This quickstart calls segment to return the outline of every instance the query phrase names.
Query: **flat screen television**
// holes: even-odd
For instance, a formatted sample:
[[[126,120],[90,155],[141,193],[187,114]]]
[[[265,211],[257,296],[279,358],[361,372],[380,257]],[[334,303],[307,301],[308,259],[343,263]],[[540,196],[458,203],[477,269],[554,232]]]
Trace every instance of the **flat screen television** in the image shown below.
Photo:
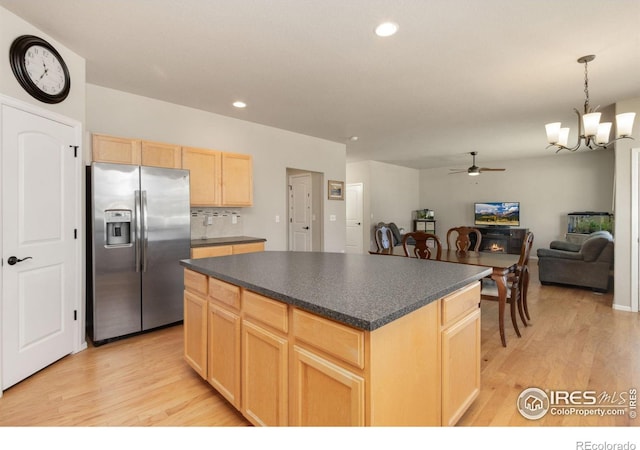
[[[474,221],[475,225],[484,226],[520,226],[520,202],[485,202],[483,203],[474,203]]]

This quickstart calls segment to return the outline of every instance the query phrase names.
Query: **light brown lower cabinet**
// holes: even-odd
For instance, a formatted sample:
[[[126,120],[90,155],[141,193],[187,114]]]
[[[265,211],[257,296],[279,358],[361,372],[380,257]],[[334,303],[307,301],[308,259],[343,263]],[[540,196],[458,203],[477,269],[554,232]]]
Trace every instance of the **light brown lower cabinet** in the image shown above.
[[[293,347],[293,380],[292,384],[293,414],[291,418],[291,425],[300,426],[365,426],[365,382],[364,378],[312,352],[298,346]]]
[[[454,295],[442,299],[442,404],[442,425],[451,426],[456,423],[480,393],[481,332],[480,313],[480,307],[475,290],[471,286],[460,290]]]
[[[208,320],[207,316],[208,306],[207,291],[208,293],[208,277],[202,274],[192,271],[185,271],[184,282],[185,287],[184,296],[184,358],[189,364],[199,375],[205,379],[207,378],[207,354],[208,350],[207,337],[208,332],[207,327]]]
[[[206,297],[209,303],[207,351],[208,373],[205,378],[254,425],[283,426],[429,426],[454,425],[478,394],[480,375],[480,316],[479,312],[480,288],[477,282],[427,305],[373,331],[360,330],[210,277]],[[193,366],[193,357],[187,357],[186,350],[199,347],[186,341],[200,338],[189,329],[195,322],[185,320],[185,360]],[[186,282],[185,300],[193,288]],[[185,280],[194,276],[185,268]]]
[[[241,348],[240,287],[209,277],[208,282],[208,297],[209,301],[208,316],[208,382],[233,405],[239,409],[241,405],[241,381],[240,366]]]
[[[288,425],[288,343],[286,338],[249,320],[243,320],[242,325],[242,407],[241,411],[246,418],[256,425],[269,426],[281,426]]]
[[[191,258],[195,259],[200,258],[224,256],[235,254],[238,254],[264,251],[265,246],[264,242],[256,242],[252,243],[238,244],[200,247],[195,247],[191,249]]]
[[[185,334],[184,345],[184,355],[185,359],[200,376],[207,379],[207,324],[208,320],[207,316],[208,302],[206,298],[185,290],[184,297],[184,330]]]
[[[240,334],[241,324],[239,315],[235,312],[209,301],[208,320],[208,382],[233,405],[239,409],[241,404],[240,399],[241,390],[240,377]]]

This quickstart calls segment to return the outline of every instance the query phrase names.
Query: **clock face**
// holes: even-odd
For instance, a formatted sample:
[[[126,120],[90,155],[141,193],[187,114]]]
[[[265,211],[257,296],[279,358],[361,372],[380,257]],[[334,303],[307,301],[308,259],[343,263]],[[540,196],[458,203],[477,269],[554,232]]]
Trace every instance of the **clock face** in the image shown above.
[[[33,97],[43,102],[50,103],[59,103],[67,97],[70,89],[70,78],[66,64],[54,47],[44,40],[35,36],[26,35],[17,38],[13,43],[10,50],[10,61],[13,72],[21,86]]]
[[[27,49],[24,58],[27,75],[32,82],[41,90],[45,93],[51,95],[56,95],[61,93],[65,86],[65,74],[60,60],[49,50],[39,45],[33,45]]]

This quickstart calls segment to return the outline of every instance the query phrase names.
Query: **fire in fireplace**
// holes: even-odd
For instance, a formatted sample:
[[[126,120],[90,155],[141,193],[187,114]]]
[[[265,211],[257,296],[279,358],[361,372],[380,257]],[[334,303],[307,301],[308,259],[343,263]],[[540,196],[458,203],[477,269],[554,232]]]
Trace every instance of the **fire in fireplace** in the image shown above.
[[[490,252],[501,252],[503,253],[507,251],[507,238],[497,237],[492,237],[482,241],[481,251]]]

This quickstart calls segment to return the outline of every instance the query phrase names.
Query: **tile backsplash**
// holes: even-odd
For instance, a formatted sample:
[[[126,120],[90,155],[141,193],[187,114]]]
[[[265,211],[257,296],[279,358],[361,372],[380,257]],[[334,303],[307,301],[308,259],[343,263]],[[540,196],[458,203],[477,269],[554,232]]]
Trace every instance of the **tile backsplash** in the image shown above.
[[[234,210],[222,208],[191,208],[191,240],[222,237],[239,236],[244,236],[242,220],[242,216],[238,210]]]

